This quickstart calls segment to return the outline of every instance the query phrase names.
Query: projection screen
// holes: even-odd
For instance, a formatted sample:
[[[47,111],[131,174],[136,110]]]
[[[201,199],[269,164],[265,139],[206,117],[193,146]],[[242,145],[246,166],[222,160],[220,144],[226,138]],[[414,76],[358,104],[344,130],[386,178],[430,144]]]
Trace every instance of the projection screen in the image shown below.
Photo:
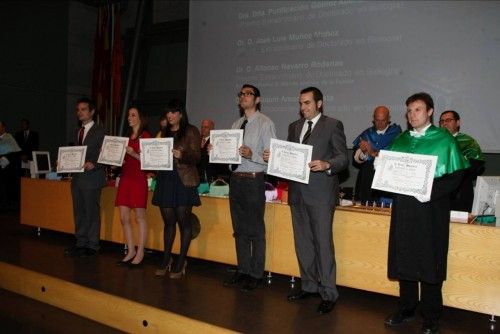
[[[341,120],[344,124],[349,148],[356,135],[371,124],[373,109],[379,105],[388,105],[392,114],[392,121],[406,128],[404,101],[413,93],[424,91],[432,95],[435,103],[434,122],[436,124],[442,111],[452,108],[462,115],[462,131],[476,138],[485,152],[500,152],[497,138],[500,122],[500,2],[490,1],[306,1],[191,1],[188,62],[187,105],[192,124],[198,125],[203,118],[213,118],[218,129],[228,128],[239,116],[236,95],[243,83],[250,83],[258,87],[262,94],[262,112],[274,119],[280,139],[286,138],[288,124],[299,117],[298,98],[300,89],[314,85],[323,91],[325,114]]]

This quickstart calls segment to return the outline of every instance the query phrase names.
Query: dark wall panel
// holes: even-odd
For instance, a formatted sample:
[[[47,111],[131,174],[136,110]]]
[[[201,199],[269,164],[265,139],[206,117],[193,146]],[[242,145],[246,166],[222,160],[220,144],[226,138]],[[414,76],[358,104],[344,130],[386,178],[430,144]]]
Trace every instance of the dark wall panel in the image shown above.
[[[0,43],[2,51],[0,53],[0,104],[1,108],[0,118],[7,123],[9,132],[14,133],[19,129],[21,117],[30,119],[32,128],[40,133],[40,149],[51,149],[55,154],[57,149],[65,140],[65,135],[67,76],[68,22],[68,1],[2,1],[0,5]]]

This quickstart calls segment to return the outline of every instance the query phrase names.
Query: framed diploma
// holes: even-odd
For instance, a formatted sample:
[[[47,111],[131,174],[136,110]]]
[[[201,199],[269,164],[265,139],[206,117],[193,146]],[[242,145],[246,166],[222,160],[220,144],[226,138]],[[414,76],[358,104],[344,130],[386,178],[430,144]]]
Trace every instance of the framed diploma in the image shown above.
[[[173,170],[173,155],[172,151],[174,143],[173,142],[173,138],[140,138],[140,154],[141,170]]]
[[[241,164],[241,157],[239,153],[239,149],[243,144],[243,129],[234,129],[230,130],[210,130],[210,142],[212,146],[209,156],[209,162],[212,163],[237,164]]]
[[[375,162],[376,169],[371,188],[386,191],[406,195],[413,196],[419,199],[430,199],[436,166],[437,160],[437,156],[406,153],[381,150]]]
[[[98,159],[98,163],[111,165],[118,166],[122,166],[124,157],[126,152],[126,148],[128,145],[129,137],[105,136],[101,149],[101,151]]]
[[[59,147],[58,154],[57,173],[79,173],[84,171],[84,167],[87,148],[87,146],[69,146],[67,147]]]
[[[309,163],[312,157],[312,146],[275,139],[272,138],[270,142],[270,157],[268,163],[267,175],[268,174],[303,183],[308,184],[310,172]]]

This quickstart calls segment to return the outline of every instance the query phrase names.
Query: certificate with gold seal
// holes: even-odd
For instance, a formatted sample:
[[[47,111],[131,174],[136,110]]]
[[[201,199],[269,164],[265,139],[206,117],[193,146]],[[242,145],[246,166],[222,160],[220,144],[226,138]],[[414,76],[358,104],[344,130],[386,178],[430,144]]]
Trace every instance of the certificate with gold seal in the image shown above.
[[[375,162],[375,173],[371,188],[386,191],[406,195],[413,196],[423,202],[430,200],[431,193],[437,161],[437,156],[397,152],[384,150],[381,150]]]
[[[309,163],[312,157],[312,146],[271,138],[270,145],[270,155],[268,165],[267,174],[307,184],[309,183],[310,168]]]

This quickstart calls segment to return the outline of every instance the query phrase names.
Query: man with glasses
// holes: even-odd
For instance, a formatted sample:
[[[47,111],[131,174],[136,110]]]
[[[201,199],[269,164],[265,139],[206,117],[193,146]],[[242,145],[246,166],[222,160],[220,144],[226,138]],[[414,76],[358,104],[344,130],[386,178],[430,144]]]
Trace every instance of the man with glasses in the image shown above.
[[[243,291],[252,291],[261,284],[264,272],[266,243],[265,238],[264,212],[265,206],[265,187],[264,172],[267,168],[267,164],[262,157],[264,150],[269,148],[271,138],[276,138],[275,126],[271,119],[260,112],[261,105],[260,100],[260,92],[258,88],[249,84],[244,84],[238,93],[240,113],[244,115],[232,124],[232,129],[244,129],[243,144],[239,149],[239,153],[242,157],[242,163],[238,165],[232,165],[231,169],[229,201],[237,255],[237,269],[234,275],[224,282],[224,286],[241,285]]]
[[[378,201],[382,195],[380,191],[372,190],[371,187],[374,175],[374,171],[373,162],[379,151],[387,148],[401,131],[400,125],[390,123],[390,110],[385,106],[377,106],[373,113],[373,126],[365,130],[353,141],[354,161],[354,165],[359,168],[355,186],[355,192],[354,199],[362,202],[363,204],[367,202]]]
[[[452,195],[451,210],[471,212],[473,201],[473,185],[476,178],[484,172],[484,168],[485,160],[480,147],[476,140],[467,134],[460,132],[460,127],[461,123],[460,116],[455,110],[446,110],[440,116],[440,127],[445,128],[455,137],[458,143],[460,150],[464,156],[470,163],[470,167],[466,171],[462,182],[457,190]]]

